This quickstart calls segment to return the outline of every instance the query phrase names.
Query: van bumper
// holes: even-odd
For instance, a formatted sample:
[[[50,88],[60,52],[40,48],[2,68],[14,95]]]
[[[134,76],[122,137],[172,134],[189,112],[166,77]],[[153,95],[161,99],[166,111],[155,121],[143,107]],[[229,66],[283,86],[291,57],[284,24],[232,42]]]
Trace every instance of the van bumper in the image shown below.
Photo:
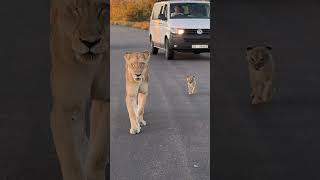
[[[175,34],[171,34],[170,41],[169,40],[170,48],[172,49],[179,52],[200,52],[198,53],[205,52],[210,52],[210,36],[209,34],[203,35],[184,34],[180,35]],[[194,45],[205,45],[209,47],[207,48],[196,48],[192,46]]]

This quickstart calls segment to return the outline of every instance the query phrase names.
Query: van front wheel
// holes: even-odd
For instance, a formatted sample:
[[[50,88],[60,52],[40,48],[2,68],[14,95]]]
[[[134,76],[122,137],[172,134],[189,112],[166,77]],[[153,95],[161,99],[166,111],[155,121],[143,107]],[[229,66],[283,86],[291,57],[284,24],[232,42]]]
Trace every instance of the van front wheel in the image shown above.
[[[174,52],[170,47],[169,40],[167,39],[165,39],[165,58],[168,60],[172,60],[174,57]]]
[[[154,47],[154,41],[153,43],[151,36],[150,38],[150,48],[153,55],[154,55],[158,54],[158,50],[160,50],[156,47]]]

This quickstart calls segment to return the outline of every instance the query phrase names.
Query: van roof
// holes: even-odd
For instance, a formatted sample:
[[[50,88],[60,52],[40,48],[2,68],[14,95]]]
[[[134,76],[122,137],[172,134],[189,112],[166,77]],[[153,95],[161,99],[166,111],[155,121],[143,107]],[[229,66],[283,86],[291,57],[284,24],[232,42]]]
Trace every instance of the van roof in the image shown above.
[[[159,0],[154,4],[166,3],[164,2],[177,3],[210,3],[210,0]]]

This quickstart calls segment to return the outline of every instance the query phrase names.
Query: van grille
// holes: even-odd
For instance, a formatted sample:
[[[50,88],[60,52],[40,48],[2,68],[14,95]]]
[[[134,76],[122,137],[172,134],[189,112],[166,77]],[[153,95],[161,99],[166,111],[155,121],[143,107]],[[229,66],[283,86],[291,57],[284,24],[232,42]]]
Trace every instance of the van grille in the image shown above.
[[[189,34],[198,35],[197,32],[198,29],[185,29],[185,34]],[[200,29],[204,32],[201,34],[206,34],[204,35],[210,34],[210,29]]]

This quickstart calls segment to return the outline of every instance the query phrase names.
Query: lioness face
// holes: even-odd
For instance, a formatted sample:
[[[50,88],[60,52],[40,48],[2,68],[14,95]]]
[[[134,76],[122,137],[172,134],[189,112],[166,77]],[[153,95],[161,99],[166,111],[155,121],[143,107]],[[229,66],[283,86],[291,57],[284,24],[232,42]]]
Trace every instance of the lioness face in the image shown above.
[[[105,53],[109,47],[108,43],[107,28],[109,25],[107,20],[109,17],[109,5],[103,0],[64,0],[64,6],[63,19],[60,19],[65,26],[64,30],[66,33],[66,38],[71,39],[71,47],[75,54],[76,60],[85,63],[93,63],[101,61],[103,57],[103,53]]]
[[[264,66],[267,61],[270,60],[271,56],[271,52],[270,52],[272,48],[271,46],[264,46],[250,47],[251,46],[247,47],[247,53],[246,57],[249,63],[249,64],[253,65],[253,66],[256,70],[260,70],[260,68]]]
[[[128,73],[132,76],[135,81],[138,82],[144,79],[145,78],[145,74],[147,70],[149,59],[150,61],[150,55],[149,51],[145,51],[143,52],[126,52],[124,56],[125,61],[126,61]]]

